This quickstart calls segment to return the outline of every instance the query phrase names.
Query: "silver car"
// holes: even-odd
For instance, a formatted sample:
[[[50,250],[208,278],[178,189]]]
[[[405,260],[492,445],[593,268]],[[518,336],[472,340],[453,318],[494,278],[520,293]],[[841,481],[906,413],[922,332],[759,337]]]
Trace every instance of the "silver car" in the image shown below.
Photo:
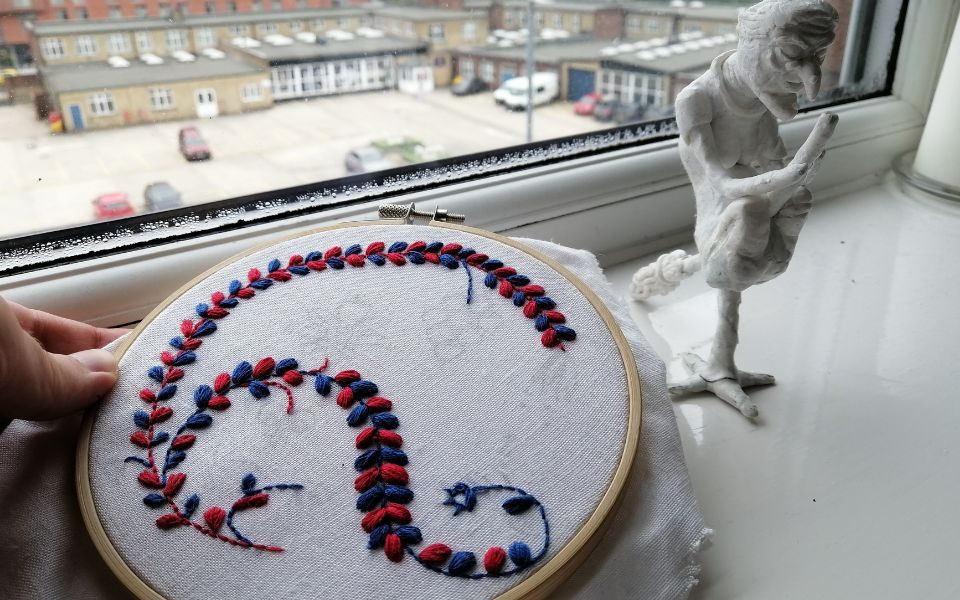
[[[384,155],[380,150],[371,146],[367,146],[351,150],[347,155],[345,159],[345,168],[348,173],[366,173],[378,171],[391,168],[394,166]]]

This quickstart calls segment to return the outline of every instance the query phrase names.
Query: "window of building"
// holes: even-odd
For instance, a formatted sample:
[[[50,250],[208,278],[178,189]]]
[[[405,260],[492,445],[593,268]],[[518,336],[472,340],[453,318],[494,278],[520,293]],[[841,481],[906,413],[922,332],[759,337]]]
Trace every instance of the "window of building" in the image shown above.
[[[228,30],[232,36],[248,36],[250,33],[250,29],[249,25],[237,24],[233,24],[228,27]]]
[[[517,24],[516,12],[509,10],[504,12],[504,24],[506,29],[513,29]]]
[[[226,8],[228,13],[236,13],[237,11],[237,6],[236,2],[232,1],[230,1],[226,3]]]
[[[296,0],[296,8],[299,9],[305,9],[307,8],[307,4],[306,0]]]
[[[88,95],[88,105],[90,109],[90,113],[95,116],[108,116],[116,113],[116,109],[112,93],[108,92],[99,92]]]
[[[50,0],[50,4],[53,6],[60,6],[64,4],[64,0]]]
[[[149,90],[150,104],[153,111],[164,111],[174,109],[173,91],[168,88],[150,88]]]
[[[250,84],[245,84],[240,88],[241,100],[243,102],[257,102],[262,100],[263,98],[262,90],[260,85],[256,83],[248,83]]]
[[[574,33],[581,33],[581,15],[577,14],[573,14],[571,18],[571,31]]]
[[[74,7],[74,18],[80,20],[86,20],[88,17],[88,12],[86,8],[80,7]]]
[[[213,2],[206,2],[205,5],[205,10],[206,14],[214,14],[217,12],[216,9],[216,4]]]
[[[18,8],[30,8],[31,4],[31,0],[14,0],[14,1],[13,5]]]
[[[210,48],[216,46],[217,42],[212,28],[203,27],[195,29],[195,41],[198,48]]]
[[[491,61],[483,61],[481,64],[481,78],[485,81],[489,83],[493,83],[495,79],[495,64]]]
[[[167,30],[165,36],[167,50],[170,51],[185,49],[187,45],[186,34],[184,30],[173,29],[171,30]]]
[[[251,4],[251,11],[254,12],[262,12],[263,10],[263,5],[261,0],[253,0]]]
[[[164,18],[168,18],[172,16],[172,7],[168,4],[160,4],[158,8],[158,13],[160,17]]]
[[[138,53],[142,53],[151,52],[153,49],[153,40],[151,32],[147,31],[137,31],[135,34],[135,40]]]
[[[75,38],[76,50],[77,54],[81,56],[92,56],[97,54],[97,47],[95,39],[91,36],[78,36]]]
[[[141,18],[145,18],[148,14],[147,9],[145,6],[140,5],[135,7],[135,13],[136,17]]]
[[[116,7],[110,7],[109,12],[110,18],[117,19],[122,18],[122,12],[120,8]]]
[[[413,38],[415,35],[415,31],[414,24],[408,20],[404,25],[404,34],[408,37]]]
[[[642,18],[637,15],[629,15],[626,22],[627,28],[628,33],[635,34],[641,32],[642,22]]]
[[[68,13],[66,9],[59,9],[54,12],[54,20],[68,20]]]
[[[562,13],[554,13],[551,20],[552,22],[552,27],[556,29],[563,29],[563,17]]]
[[[347,29],[351,27],[350,20],[351,19],[345,18],[339,18],[337,21],[337,27],[340,29]]]
[[[298,33],[303,31],[304,25],[302,21],[291,21],[289,24],[289,29],[291,33]]]
[[[462,58],[459,62],[459,73],[463,79],[469,80],[474,78],[475,74],[475,63],[473,59]]]
[[[312,22],[312,27],[315,32],[321,32],[325,30],[325,24],[323,19],[314,19]]]
[[[111,55],[127,54],[131,51],[130,36],[126,33],[116,33],[108,35],[108,43],[109,51]]]
[[[278,23],[263,23],[256,26],[258,34],[263,35],[268,35],[277,33],[279,29]]]
[[[444,40],[445,36],[444,25],[442,24],[431,24],[429,27],[429,35],[431,40],[440,41]]]
[[[63,41],[61,38],[42,38],[40,43],[42,55],[46,58],[59,58],[65,56],[65,49]]]
[[[476,39],[477,35],[477,23],[470,21],[468,21],[463,24],[463,39],[466,41],[472,41]]]
[[[537,29],[541,29],[544,27],[545,17],[544,13],[537,11],[534,16]]]
[[[652,18],[647,18],[646,21],[646,28],[647,32],[652,33],[656,33],[660,32],[660,23],[658,19]]]
[[[683,33],[693,33],[700,32],[702,29],[700,23],[685,23],[683,26]]]

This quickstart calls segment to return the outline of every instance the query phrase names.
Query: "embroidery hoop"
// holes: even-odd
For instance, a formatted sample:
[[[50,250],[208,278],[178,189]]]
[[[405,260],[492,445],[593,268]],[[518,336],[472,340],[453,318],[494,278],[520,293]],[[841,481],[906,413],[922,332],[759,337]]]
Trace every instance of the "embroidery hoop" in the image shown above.
[[[623,443],[617,466],[609,483],[592,513],[575,534],[560,550],[521,582],[498,596],[497,600],[535,600],[546,598],[581,564],[600,541],[624,495],[636,456],[641,430],[642,403],[640,381],[632,351],[614,316],[595,293],[578,277],[564,266],[538,251],[512,239],[487,231],[459,224],[431,221],[428,226],[459,231],[489,239],[519,250],[552,269],[576,288],[594,309],[611,334],[623,364],[627,386],[627,418]],[[122,557],[111,541],[97,513],[90,481],[90,449],[93,424],[99,411],[96,406],[87,412],[79,437],[76,464],[76,484],[81,513],[86,529],[102,558],[124,586],[138,598],[146,600],[166,600],[163,596],[137,575]],[[284,242],[324,232],[362,227],[406,225],[402,220],[373,220],[335,224],[272,240],[234,255],[188,281],[151,311],[115,351],[118,361],[153,321],[170,304],[203,280],[242,258]]]

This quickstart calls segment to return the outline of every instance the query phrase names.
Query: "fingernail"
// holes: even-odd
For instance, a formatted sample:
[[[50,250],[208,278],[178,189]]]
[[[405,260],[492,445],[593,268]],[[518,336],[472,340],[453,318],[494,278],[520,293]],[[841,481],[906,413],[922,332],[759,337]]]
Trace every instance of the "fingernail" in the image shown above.
[[[71,356],[87,368],[91,372],[107,372],[111,373],[116,372],[117,368],[116,362],[113,355],[109,352],[101,349],[92,349],[74,353]]]

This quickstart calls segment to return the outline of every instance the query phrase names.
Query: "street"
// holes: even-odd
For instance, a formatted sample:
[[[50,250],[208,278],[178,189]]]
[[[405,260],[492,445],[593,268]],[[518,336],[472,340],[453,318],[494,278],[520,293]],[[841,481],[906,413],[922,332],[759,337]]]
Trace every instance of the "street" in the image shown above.
[[[526,117],[524,112],[513,113],[495,105],[489,93],[457,98],[444,89],[417,97],[394,91],[336,96],[278,104],[267,110],[200,121],[179,121],[98,131],[52,135],[44,122],[36,121],[31,105],[0,106],[0,164],[4,165],[0,199],[5,217],[0,223],[0,238],[86,223],[94,219],[91,201],[100,194],[125,191],[138,212],[143,211],[143,188],[150,182],[167,181],[182,193],[185,204],[197,204],[344,176],[344,157],[350,149],[367,145],[373,140],[390,136],[410,136],[429,146],[441,146],[448,157],[525,143]],[[534,116],[534,140],[572,135],[608,127],[588,117],[577,117],[567,101],[536,108]],[[196,123],[213,151],[212,161],[189,163],[179,154],[176,140],[179,127]]]

